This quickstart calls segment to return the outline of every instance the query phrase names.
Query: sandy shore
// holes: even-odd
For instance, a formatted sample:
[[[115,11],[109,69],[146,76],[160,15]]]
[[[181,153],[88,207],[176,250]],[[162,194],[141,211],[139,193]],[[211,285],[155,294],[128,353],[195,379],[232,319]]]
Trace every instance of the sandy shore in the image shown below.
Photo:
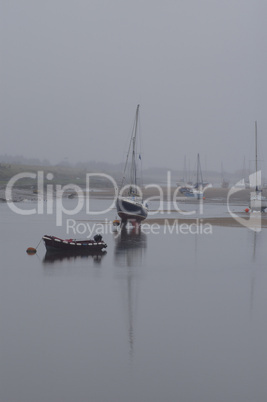
[[[229,189],[219,188],[207,188],[204,193],[205,201],[209,201],[218,202],[227,201],[227,197],[228,195]],[[165,187],[161,187],[162,192],[164,200],[173,199],[174,195],[178,199],[182,200],[186,200],[188,202],[195,201],[187,197],[185,197],[177,191],[177,187],[173,187],[169,190]],[[114,198],[114,190],[110,189],[105,189],[101,191],[94,189],[89,195],[96,198]],[[249,200],[250,189],[243,189],[245,190],[240,190],[231,196],[231,199],[242,201]],[[144,198],[156,197],[160,197],[159,191],[155,188],[151,188],[147,189],[144,189],[143,194]]]
[[[21,202],[25,200],[37,201],[38,199],[38,194],[34,193],[32,189],[22,188],[15,188],[12,192],[12,201],[15,202]],[[10,199],[6,199],[6,196],[5,189],[0,189],[0,202],[6,202],[10,201]]]
[[[142,224],[154,225],[152,224],[163,225],[167,225],[172,226],[176,224],[180,225],[184,224],[189,225],[193,224],[198,225],[203,225],[203,226],[208,224],[213,226],[236,227],[249,227],[254,229],[262,227],[263,228],[267,228],[267,214],[258,214],[254,216],[250,214],[247,214],[243,216],[239,216],[240,220],[239,221],[232,217],[223,217],[201,218],[192,218],[184,219],[186,218],[179,219],[181,218],[173,219],[175,218],[168,219],[164,218],[146,219]]]

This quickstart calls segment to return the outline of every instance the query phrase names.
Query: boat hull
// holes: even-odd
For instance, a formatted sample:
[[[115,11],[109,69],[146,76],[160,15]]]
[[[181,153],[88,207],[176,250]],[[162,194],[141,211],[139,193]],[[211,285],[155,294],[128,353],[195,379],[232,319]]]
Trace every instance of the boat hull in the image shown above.
[[[250,205],[249,205],[251,210],[254,211],[264,211],[267,207],[267,198],[262,196],[260,195],[262,194],[252,194],[250,200]]]
[[[203,192],[198,190],[194,190],[196,191],[193,191],[193,196],[198,199],[203,199]]]
[[[107,247],[106,243],[102,239],[98,241],[94,240],[78,240],[68,239],[64,240],[54,236],[46,235],[42,238],[45,244],[47,251],[63,252],[80,253],[89,253],[99,251]]]
[[[187,197],[189,197],[199,199],[203,199],[203,192],[199,190],[197,190],[193,188],[185,188],[185,187],[180,189],[180,192]]]
[[[141,221],[145,219],[146,219],[148,213],[148,209],[146,205],[140,200],[140,201],[134,198],[120,197],[122,198],[118,198],[116,202],[117,212],[122,221],[132,220]]]

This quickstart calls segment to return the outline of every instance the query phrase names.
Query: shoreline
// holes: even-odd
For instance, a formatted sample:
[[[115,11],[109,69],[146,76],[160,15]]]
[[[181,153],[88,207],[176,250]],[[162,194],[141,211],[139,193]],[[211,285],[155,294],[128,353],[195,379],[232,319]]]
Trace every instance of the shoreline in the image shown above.
[[[187,218],[189,219],[183,218],[159,218],[147,219],[142,223],[151,225],[156,224],[161,226],[166,224],[172,226],[176,224],[181,225],[187,224],[188,225],[208,225],[226,227],[234,227],[259,228],[259,227],[263,228],[267,228],[267,213],[265,217],[261,214],[254,216],[250,214],[248,218],[243,218],[239,215],[240,221],[238,221],[234,218],[230,216],[228,217],[220,217],[198,218]]]
[[[164,187],[160,187],[161,193],[159,191],[156,187],[143,190],[143,198],[145,199],[158,201],[161,196],[163,201],[173,201],[174,198],[177,202],[198,203],[199,200],[192,198],[183,196],[182,194],[178,192],[177,187],[173,187],[168,188]],[[227,202],[228,194],[231,189],[217,188],[214,187],[208,188],[204,191],[203,203],[223,203]],[[12,191],[12,202],[20,202],[26,200],[37,201],[39,196],[37,188],[31,188],[24,186],[20,187],[14,187]],[[115,196],[115,190],[106,187],[104,188],[91,188],[88,195],[93,198],[104,199],[113,199]],[[236,192],[230,196],[231,202],[249,202],[250,194],[250,189],[236,189]],[[69,189],[63,193],[63,198],[77,198],[78,194],[72,190]],[[5,188],[0,188],[0,200],[3,202],[7,202],[5,195]],[[263,190],[263,195],[267,195],[267,190]],[[85,194],[85,189],[81,187],[81,191]],[[52,196],[56,197],[56,192],[54,191]],[[46,198],[46,191],[44,191],[44,198]]]
[[[171,226],[176,224],[181,225],[208,225],[226,227],[232,227],[267,228],[267,213],[247,213],[240,210],[236,219],[232,215],[221,217],[201,217],[195,218],[189,217],[187,218],[178,216],[174,218],[162,217],[148,218],[142,222],[142,224],[153,225],[169,225]],[[5,200],[5,189],[0,189],[0,203],[19,202],[23,202],[28,201],[37,202],[40,197],[35,189],[23,188],[14,188],[12,194],[12,200]],[[217,188],[207,188],[204,194],[205,198],[203,204],[211,204],[226,205],[229,189]],[[172,202],[175,195],[177,195],[175,199],[176,203],[187,204],[198,204],[200,200],[187,198],[177,194],[177,186],[170,189],[163,189],[163,201]],[[235,195],[230,197],[230,205],[241,205],[248,204],[249,201],[250,189],[238,189]],[[112,199],[115,191],[104,187],[103,189],[92,189],[88,195],[94,199]],[[156,201],[159,196],[154,187],[144,191],[144,197]],[[76,199],[78,194],[69,190],[63,194],[63,198]],[[172,208],[166,212],[179,213]],[[56,199],[56,193],[52,194]]]
[[[185,225],[189,226],[191,225],[202,226],[206,225],[226,227],[235,227],[258,228],[267,228],[267,214],[252,214],[248,215],[243,214],[243,218],[240,214],[236,219],[230,216],[224,217],[182,218],[148,218],[144,220],[139,224],[145,228],[148,227],[152,227],[153,225],[164,226]],[[112,221],[107,220],[85,219],[79,219],[74,221],[80,223],[84,222],[88,222],[95,223],[103,225],[112,225]],[[129,227],[125,227],[128,229],[132,229],[136,227],[130,223]]]

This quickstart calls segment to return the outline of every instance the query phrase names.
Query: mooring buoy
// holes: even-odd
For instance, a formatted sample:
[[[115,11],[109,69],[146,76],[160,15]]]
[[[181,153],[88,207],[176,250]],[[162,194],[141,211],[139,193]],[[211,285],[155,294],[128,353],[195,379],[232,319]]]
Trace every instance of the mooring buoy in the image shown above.
[[[27,248],[26,252],[29,254],[34,254],[38,251],[34,248],[32,247],[28,247],[30,248]]]

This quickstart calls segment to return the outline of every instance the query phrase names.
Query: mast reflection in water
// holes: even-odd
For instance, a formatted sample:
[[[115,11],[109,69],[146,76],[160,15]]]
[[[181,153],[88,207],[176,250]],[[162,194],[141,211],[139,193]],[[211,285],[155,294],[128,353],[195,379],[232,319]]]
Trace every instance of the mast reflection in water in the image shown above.
[[[122,266],[133,267],[137,267],[143,265],[143,259],[144,255],[147,245],[147,241],[146,234],[142,233],[141,225],[137,223],[133,223],[129,224],[124,224],[119,228],[120,232],[119,233],[115,232],[115,259],[116,265]]]
[[[120,287],[123,299],[124,312],[126,319],[128,334],[129,350],[130,362],[132,362],[134,353],[134,324],[136,320],[137,303],[138,295],[138,286],[140,278],[140,272],[139,268],[144,264],[144,257],[147,244],[146,234],[142,233],[139,223],[130,227],[127,225],[123,225],[120,229],[120,233],[115,233],[115,242],[114,255],[115,263],[118,269],[116,276],[120,283]]]

